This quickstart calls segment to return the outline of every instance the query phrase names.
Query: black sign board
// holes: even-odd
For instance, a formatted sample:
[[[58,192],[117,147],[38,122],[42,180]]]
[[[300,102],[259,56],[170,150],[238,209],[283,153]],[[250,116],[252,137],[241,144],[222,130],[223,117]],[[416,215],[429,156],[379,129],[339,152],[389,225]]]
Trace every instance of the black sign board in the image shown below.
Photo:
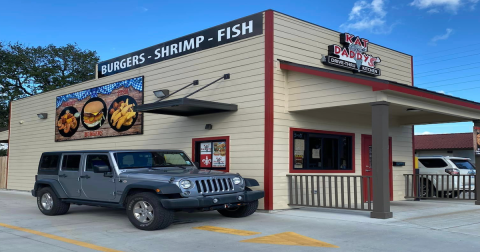
[[[179,38],[162,43],[131,53],[102,62],[98,64],[98,76],[99,78],[134,69],[140,67],[159,62],[173,58],[211,48],[236,41],[258,35],[263,34],[263,13],[259,13],[220,25],[198,32]]]

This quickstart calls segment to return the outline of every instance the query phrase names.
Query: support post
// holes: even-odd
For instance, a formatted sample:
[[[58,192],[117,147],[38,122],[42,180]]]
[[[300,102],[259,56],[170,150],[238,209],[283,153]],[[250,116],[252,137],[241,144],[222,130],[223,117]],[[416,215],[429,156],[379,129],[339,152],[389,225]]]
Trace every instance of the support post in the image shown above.
[[[373,210],[371,213],[371,218],[386,219],[394,217],[391,211],[390,213],[390,197],[389,174],[389,102],[376,102],[372,104],[372,161],[373,193]]]
[[[477,142],[476,136],[474,139],[474,146],[475,164],[476,169],[475,190],[476,199],[475,201],[475,205],[480,205],[480,186],[477,186],[477,182],[479,177],[480,177],[480,155],[476,155],[476,151],[477,145],[476,140]],[[474,120],[473,123],[474,123],[474,127],[480,127],[480,120]]]

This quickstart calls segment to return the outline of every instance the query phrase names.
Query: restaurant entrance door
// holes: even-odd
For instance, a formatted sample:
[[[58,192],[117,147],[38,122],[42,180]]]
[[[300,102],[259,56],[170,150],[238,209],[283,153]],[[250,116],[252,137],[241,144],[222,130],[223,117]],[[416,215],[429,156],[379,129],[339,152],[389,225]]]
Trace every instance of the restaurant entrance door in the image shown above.
[[[362,166],[362,176],[372,176],[372,172],[374,168],[372,166],[372,135],[362,135],[362,150],[361,154]],[[393,201],[393,187],[392,164],[392,139],[390,136],[389,141],[389,168],[390,200]],[[368,196],[367,188],[371,189],[370,190],[370,199],[373,199],[372,179],[370,177],[370,186],[367,187],[366,184],[368,182],[366,178],[364,178],[364,199],[367,200]]]

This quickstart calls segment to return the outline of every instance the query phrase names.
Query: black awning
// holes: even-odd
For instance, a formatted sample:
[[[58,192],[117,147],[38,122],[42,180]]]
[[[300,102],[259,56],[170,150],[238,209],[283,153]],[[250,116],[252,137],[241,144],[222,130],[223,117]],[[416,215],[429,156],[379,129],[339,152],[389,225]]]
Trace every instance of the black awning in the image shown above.
[[[140,105],[135,108],[135,111],[139,112],[143,112],[161,114],[183,116],[191,116],[207,114],[223,112],[234,111],[238,111],[238,106],[235,104],[220,103],[216,102],[207,101],[185,98],[179,98],[166,101],[163,101]]]

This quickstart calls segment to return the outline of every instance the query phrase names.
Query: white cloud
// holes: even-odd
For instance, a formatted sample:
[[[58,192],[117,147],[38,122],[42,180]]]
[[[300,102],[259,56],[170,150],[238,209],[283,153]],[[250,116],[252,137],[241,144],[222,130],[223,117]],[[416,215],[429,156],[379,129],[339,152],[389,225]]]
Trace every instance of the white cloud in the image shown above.
[[[445,91],[441,90],[439,91],[435,91],[438,93],[445,94]]]
[[[446,31],[446,33],[441,35],[437,35],[432,38],[430,42],[431,45],[436,45],[436,42],[440,40],[444,40],[448,39],[453,32],[453,29],[447,28]]]
[[[385,10],[385,0],[373,0],[370,2],[364,0],[360,0],[355,2],[349,14],[348,21],[340,26],[340,28],[347,31],[352,30],[365,30],[369,31],[373,33],[381,34],[385,34],[390,33],[393,28],[395,24],[387,25],[386,19],[387,13]]]
[[[461,7],[465,7],[470,9],[471,10],[475,9],[476,4],[480,1],[478,0],[412,0],[414,1],[409,4],[412,6],[416,7],[420,9],[429,9],[427,13],[437,13],[441,11],[438,9],[443,9],[449,12],[456,13]]]
[[[434,134],[428,131],[426,131],[420,134],[421,135],[427,135]]]

